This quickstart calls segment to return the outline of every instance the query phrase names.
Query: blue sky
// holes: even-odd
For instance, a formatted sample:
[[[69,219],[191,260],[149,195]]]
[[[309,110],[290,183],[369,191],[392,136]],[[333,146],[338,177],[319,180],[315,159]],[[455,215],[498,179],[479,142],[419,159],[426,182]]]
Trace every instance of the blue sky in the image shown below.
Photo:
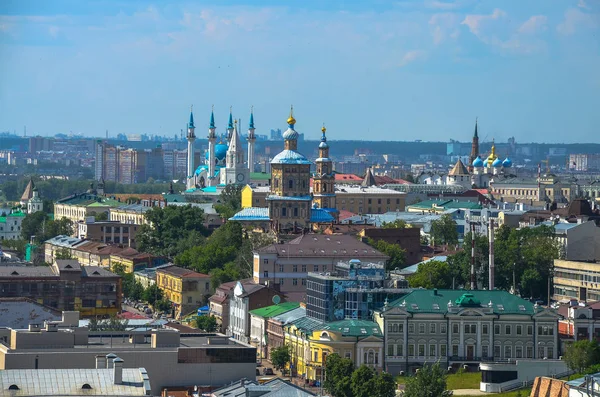
[[[367,1],[353,0],[156,2],[92,0],[4,0],[0,2],[0,129],[21,132],[26,124],[28,134],[81,133],[91,136],[122,133],[174,134],[184,127],[193,103],[198,134],[203,135],[214,103],[218,130],[224,131],[230,105],[246,127],[250,108],[254,105],[257,133],[267,133],[270,128],[284,128],[290,104],[294,105],[298,131],[317,139],[322,122],[327,125],[329,139],[409,140],[470,140],[476,115],[479,119],[481,139],[504,141],[513,135],[518,142],[600,142],[600,0],[483,0]]]

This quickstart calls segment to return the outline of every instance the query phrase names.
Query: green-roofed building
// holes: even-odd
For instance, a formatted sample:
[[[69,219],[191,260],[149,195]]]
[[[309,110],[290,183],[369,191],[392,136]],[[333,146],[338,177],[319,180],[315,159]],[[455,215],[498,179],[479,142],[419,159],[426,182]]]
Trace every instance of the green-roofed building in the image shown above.
[[[556,311],[537,306],[528,301],[505,291],[495,290],[491,291],[483,290],[468,291],[464,290],[430,290],[418,289],[384,306],[382,310],[375,313],[375,320],[385,332],[385,356],[386,370],[394,375],[402,371],[412,371],[427,362],[440,362],[442,366],[471,364],[475,365],[482,362],[517,359],[553,359],[559,357],[558,324],[559,315]]]
[[[11,209],[10,213],[0,213],[0,241],[5,240],[17,240],[21,238],[21,225],[23,220],[27,214],[22,210],[20,206],[18,206]]]
[[[284,326],[284,343],[291,347],[291,369],[295,376],[302,376],[309,380],[320,380],[322,368],[325,364],[328,355],[336,353],[343,357],[351,359],[357,367],[364,364],[378,371],[382,371],[384,367],[384,336],[380,327],[376,322],[364,320],[349,319],[327,323],[310,317],[303,317]]]
[[[82,221],[91,216],[97,216],[103,213],[107,213],[112,208],[120,207],[127,204],[113,198],[99,193],[91,187],[87,192],[72,195],[57,201],[54,206],[54,219],[66,218],[75,223]]]
[[[298,302],[284,302],[278,304],[256,309],[249,311],[250,317],[250,344],[256,347],[261,358],[267,358],[267,353],[268,340],[267,337],[267,320],[271,318],[285,313],[298,308],[301,304]]]

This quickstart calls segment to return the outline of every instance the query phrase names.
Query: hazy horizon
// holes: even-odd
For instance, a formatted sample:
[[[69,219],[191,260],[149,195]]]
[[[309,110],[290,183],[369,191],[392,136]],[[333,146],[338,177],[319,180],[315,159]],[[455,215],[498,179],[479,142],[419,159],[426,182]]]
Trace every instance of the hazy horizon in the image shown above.
[[[600,99],[600,5],[597,1],[575,0],[552,2],[542,0],[497,2],[467,0],[445,1],[305,1],[296,6],[274,1],[208,1],[201,5],[193,2],[97,1],[56,0],[51,2],[6,0],[0,3],[0,130],[22,134],[25,124],[28,136],[71,132],[104,139],[106,129],[113,138],[119,133],[174,136],[185,126],[193,103],[197,136],[205,136],[213,103],[218,134],[225,131],[230,105],[245,134],[251,105],[254,109],[256,134],[268,135],[270,129],[285,129],[290,105],[294,105],[297,130],[308,140],[318,139],[323,122],[331,140],[413,141],[417,139],[430,142],[469,141],[478,116],[480,141],[504,142],[513,135],[518,143],[600,143]]]

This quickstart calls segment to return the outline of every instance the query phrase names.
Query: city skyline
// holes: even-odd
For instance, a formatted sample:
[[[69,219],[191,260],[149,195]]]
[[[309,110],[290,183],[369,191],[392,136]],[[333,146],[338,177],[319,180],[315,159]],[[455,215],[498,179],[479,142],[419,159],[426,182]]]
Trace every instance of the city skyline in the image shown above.
[[[504,141],[513,135],[518,142],[599,142],[596,92],[600,86],[599,6],[593,1],[543,2],[440,1],[358,2],[303,2],[303,7],[281,6],[276,2],[227,1],[198,4],[183,2],[155,4],[139,1],[79,2],[64,0],[50,3],[5,1],[0,6],[0,53],[4,61],[0,81],[0,130],[22,132],[24,124],[29,134],[81,133],[88,136],[127,134],[174,135],[184,128],[193,103],[198,136],[204,139],[213,103],[218,133],[224,133],[230,105],[245,134],[251,106],[254,106],[257,134],[267,134],[270,129],[284,128],[290,104],[294,104],[298,130],[311,140],[319,138],[321,124],[326,123],[331,140],[386,140],[469,141],[478,115],[481,141]]]

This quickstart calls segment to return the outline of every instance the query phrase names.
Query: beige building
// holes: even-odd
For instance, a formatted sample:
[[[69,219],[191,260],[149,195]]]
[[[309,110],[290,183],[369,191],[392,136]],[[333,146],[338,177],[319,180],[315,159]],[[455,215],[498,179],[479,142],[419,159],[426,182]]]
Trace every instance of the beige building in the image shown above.
[[[589,262],[565,260],[558,259],[554,261],[554,275],[553,279],[554,291],[553,299],[558,300],[565,300],[575,299],[583,301],[600,301],[600,263],[596,262]]]
[[[176,266],[171,266],[162,268],[156,270],[156,281],[157,285],[164,293],[165,297],[171,301],[175,308],[176,318],[180,317],[194,311],[206,303],[211,294],[210,276],[187,269]]]
[[[29,330],[0,329],[0,336],[6,341],[0,345],[0,370],[18,370],[77,369],[82,371],[96,367],[117,356],[123,360],[123,369],[146,368],[152,395],[160,395],[165,388],[199,385],[211,385],[215,387],[228,384],[243,378],[254,379],[256,367],[256,348],[233,340],[226,336],[217,334],[191,334],[181,335],[178,331],[164,329],[127,331],[124,338],[122,332],[99,331],[89,332],[88,328],[79,328],[77,315],[73,320],[69,317],[61,322],[51,322],[41,327],[31,326]]]
[[[111,208],[122,206],[123,203],[108,197],[98,194],[92,187],[85,193],[77,194],[58,200],[54,205],[54,219],[68,218],[72,223],[84,222],[91,216],[97,216],[102,213],[108,213]],[[74,233],[78,232],[78,228],[74,228]]]
[[[85,221],[77,224],[77,237],[81,239],[85,239],[98,242],[121,244],[125,246],[129,246],[135,248],[136,243],[135,238],[138,226],[134,224],[124,223],[116,221],[96,221],[92,218],[89,218]]]
[[[490,184],[490,191],[494,197],[502,201],[511,202],[520,202],[529,204],[548,200],[552,202],[556,201],[557,203],[566,202],[570,202],[575,196],[577,192],[577,186],[567,183],[563,183],[554,175],[545,175],[540,177],[538,183],[538,178],[522,179],[512,178],[494,181]]]
[[[153,207],[146,203],[142,204],[132,204],[126,205],[116,208],[112,208],[109,214],[110,221],[120,222],[121,223],[135,225],[142,225],[147,223],[144,214],[147,211]]]
[[[270,283],[277,285],[280,291],[285,294],[297,292],[301,298],[306,292],[306,282],[308,272],[332,272],[339,261],[348,261],[352,259],[357,259],[366,263],[385,263],[389,257],[351,235],[335,235],[307,234],[283,244],[274,244],[254,251],[253,276],[254,282],[260,284]]]

